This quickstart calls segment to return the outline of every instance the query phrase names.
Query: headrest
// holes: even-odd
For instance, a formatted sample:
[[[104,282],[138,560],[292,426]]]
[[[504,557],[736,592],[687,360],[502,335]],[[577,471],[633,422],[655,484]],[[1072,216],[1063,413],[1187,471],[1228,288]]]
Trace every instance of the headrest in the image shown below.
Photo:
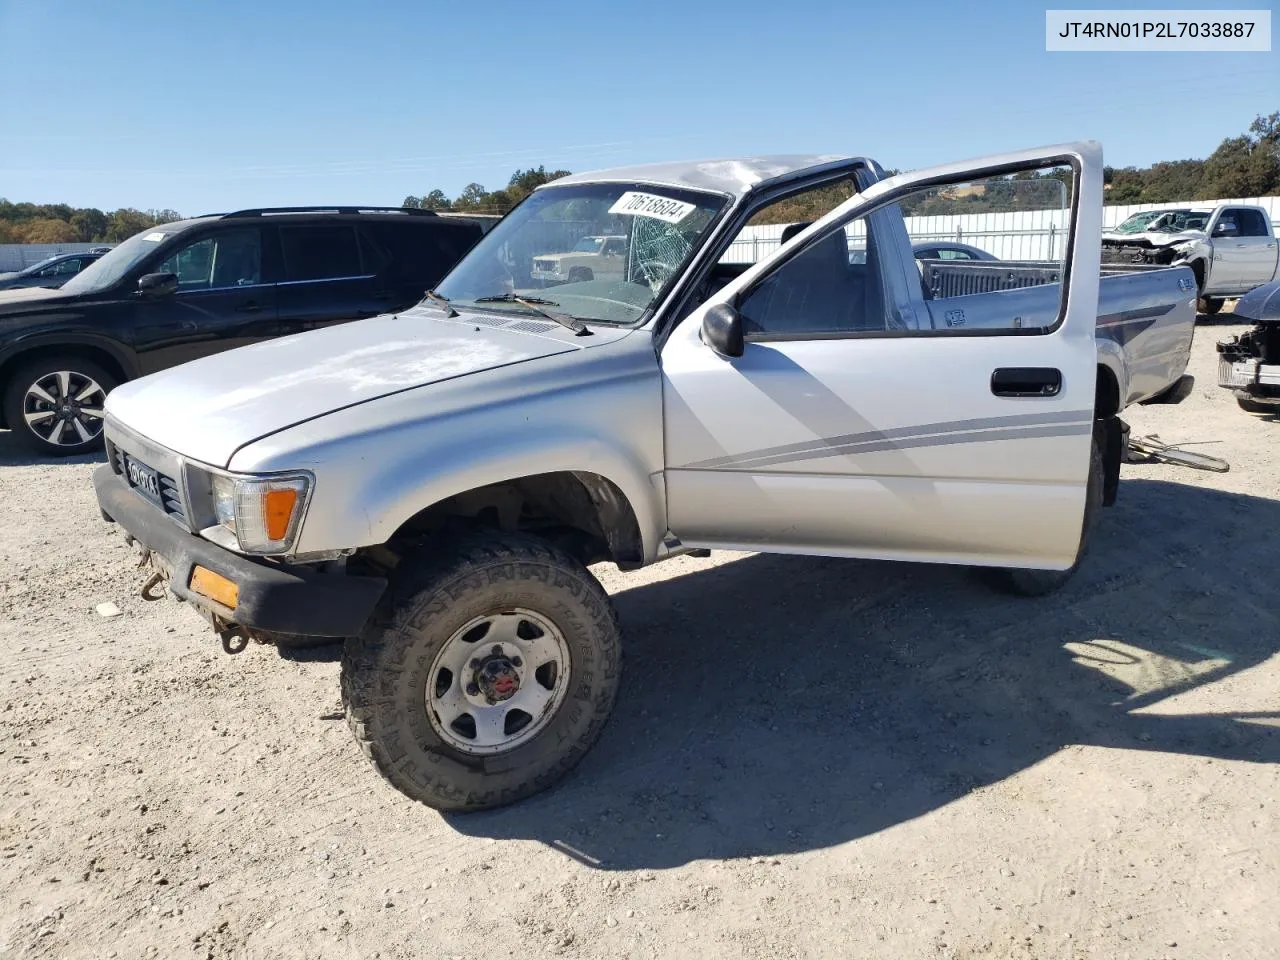
[[[781,244],[784,244],[800,232],[810,226],[812,222],[801,222],[787,225],[784,229],[781,235]]]

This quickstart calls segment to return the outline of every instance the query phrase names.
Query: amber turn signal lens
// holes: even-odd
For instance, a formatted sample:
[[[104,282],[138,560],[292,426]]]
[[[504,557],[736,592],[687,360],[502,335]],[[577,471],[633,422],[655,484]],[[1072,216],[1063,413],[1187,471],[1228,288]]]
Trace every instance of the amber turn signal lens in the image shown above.
[[[267,534],[271,541],[283,541],[288,533],[290,524],[298,497],[298,490],[290,488],[267,490],[263,496],[263,503]]]
[[[208,598],[234,611],[238,603],[238,584],[212,571],[197,565],[193,569],[189,586],[192,591]]]

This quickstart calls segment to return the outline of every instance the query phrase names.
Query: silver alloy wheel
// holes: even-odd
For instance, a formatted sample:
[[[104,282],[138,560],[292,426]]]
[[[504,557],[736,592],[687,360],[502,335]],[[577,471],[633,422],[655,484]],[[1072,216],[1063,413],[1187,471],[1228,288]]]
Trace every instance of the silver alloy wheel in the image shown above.
[[[456,631],[438,652],[427,678],[426,698],[428,719],[435,733],[451,747],[467,754],[489,755],[513,749],[536,736],[554,717],[566,694],[570,679],[570,659],[568,646],[557,626],[531,610],[517,608],[475,618]]]
[[[103,431],[105,391],[92,377],[73,371],[64,370],[48,373],[40,378],[28,388],[23,401],[23,414],[28,428],[42,440],[56,446],[79,446],[97,439]]]

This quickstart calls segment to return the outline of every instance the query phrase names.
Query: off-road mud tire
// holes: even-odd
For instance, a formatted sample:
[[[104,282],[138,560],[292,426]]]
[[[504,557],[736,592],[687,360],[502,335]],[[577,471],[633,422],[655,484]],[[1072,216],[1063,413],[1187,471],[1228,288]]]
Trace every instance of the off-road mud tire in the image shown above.
[[[361,748],[380,774],[400,792],[439,811],[475,811],[507,805],[550,787],[578,763],[599,737],[614,706],[619,685],[621,661],[620,631],[613,605],[597,580],[574,558],[539,539],[522,534],[474,534],[436,545],[399,565],[386,602],[361,635],[346,641],[341,670],[342,695],[348,724]],[[511,608],[526,608],[550,620],[562,634],[570,651],[569,691],[546,725],[533,739],[497,755],[473,756],[451,747],[434,731],[427,714],[426,685],[435,656],[454,633],[478,615]]]

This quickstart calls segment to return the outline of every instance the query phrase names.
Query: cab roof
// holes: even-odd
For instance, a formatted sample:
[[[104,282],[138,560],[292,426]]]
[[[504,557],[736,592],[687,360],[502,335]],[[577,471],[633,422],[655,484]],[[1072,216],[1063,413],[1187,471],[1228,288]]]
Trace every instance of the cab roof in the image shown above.
[[[773,181],[786,180],[801,174],[814,173],[825,167],[837,168],[861,161],[874,168],[870,161],[834,154],[817,155],[779,155],[662,163],[627,166],[570,175],[554,181],[546,187],[574,184],[606,182],[636,182],[715,192],[735,196],[754,190]]]

